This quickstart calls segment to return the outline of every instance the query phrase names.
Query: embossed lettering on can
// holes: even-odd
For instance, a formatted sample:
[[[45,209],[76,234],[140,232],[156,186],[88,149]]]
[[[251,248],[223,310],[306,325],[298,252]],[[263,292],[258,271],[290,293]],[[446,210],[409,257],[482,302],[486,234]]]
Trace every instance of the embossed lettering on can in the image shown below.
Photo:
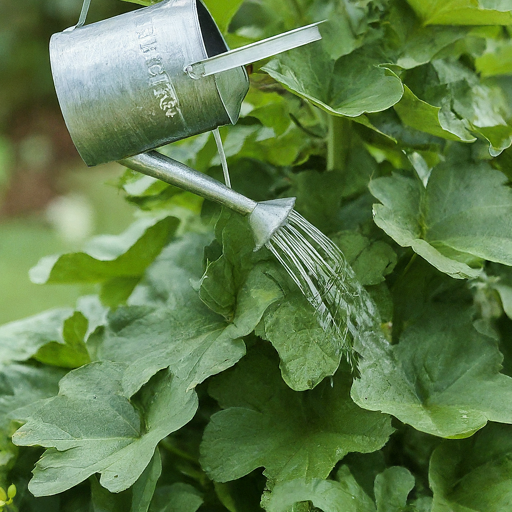
[[[157,49],[157,42],[152,19],[137,22],[137,33],[140,51],[145,60],[148,73],[148,82],[152,90],[154,95],[158,100],[160,109],[164,112],[167,117],[172,118],[176,115],[181,115],[180,105],[173,85],[169,76],[164,67],[162,58]]]

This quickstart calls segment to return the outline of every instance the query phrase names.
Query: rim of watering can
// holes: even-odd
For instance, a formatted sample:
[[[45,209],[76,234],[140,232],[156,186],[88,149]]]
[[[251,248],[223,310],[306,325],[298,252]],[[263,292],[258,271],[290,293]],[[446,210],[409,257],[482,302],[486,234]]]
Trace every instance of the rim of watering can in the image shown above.
[[[239,118],[241,101],[246,94],[249,88],[249,80],[247,72],[244,66],[240,66],[214,75],[216,88],[220,99],[232,124],[236,124]],[[209,58],[229,51],[230,49],[209,10],[202,0],[191,0],[192,6],[195,16],[196,24],[199,31],[201,43],[205,58]],[[233,83],[240,82],[241,79],[247,86],[239,91],[235,91],[233,87]]]
[[[240,67],[218,74],[214,75],[216,88],[220,99],[232,124],[236,124],[239,118],[241,101],[247,92],[249,87],[249,79],[245,67],[241,66]],[[229,51],[230,49],[228,45],[209,10],[202,0],[190,0],[191,6],[196,24],[196,28],[200,35],[201,46],[204,54],[204,58],[209,58]],[[91,0],[83,0],[82,7],[77,24],[64,30],[64,32],[69,32],[84,26],[90,8]],[[247,83],[246,89],[233,96],[232,82],[238,78]],[[205,34],[213,37],[208,41],[205,40]],[[163,0],[172,4],[176,0]]]

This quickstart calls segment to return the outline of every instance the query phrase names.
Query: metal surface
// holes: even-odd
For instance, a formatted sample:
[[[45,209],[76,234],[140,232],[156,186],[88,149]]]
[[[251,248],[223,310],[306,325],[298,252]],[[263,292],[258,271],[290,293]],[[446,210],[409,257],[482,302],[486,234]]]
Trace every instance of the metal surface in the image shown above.
[[[220,182],[181,163],[154,151],[121,160],[119,163],[136,171],[146,174],[215,202],[219,203],[243,215],[250,214],[255,208],[257,203],[226,186]]]
[[[181,163],[154,151],[121,160],[119,163],[134,170],[161,180],[165,182],[194,193],[206,199],[214,201],[243,215],[249,215],[249,221],[255,242],[255,250],[259,249],[269,242],[277,230],[286,223],[295,203],[295,198],[287,198],[261,202],[257,203],[208,176],[192,169]]]
[[[318,28],[320,22],[306,26],[260,41],[215,56],[187,66],[185,70],[190,77],[194,79],[198,79],[261,60],[286,51],[320,40],[322,37]]]
[[[125,158],[195,134],[237,121],[242,101],[248,89],[248,79],[244,67],[239,67],[198,81],[192,80],[183,70],[186,65],[215,55],[228,49],[212,18],[199,0],[168,0],[158,4],[66,32],[53,35],[50,44],[50,56],[56,90],[67,127],[81,156],[89,166]]]
[[[250,215],[249,220],[255,241],[255,251],[258,250],[270,241],[276,231],[280,229],[287,221],[288,217],[294,206],[296,198],[292,197],[261,202],[258,203]]]

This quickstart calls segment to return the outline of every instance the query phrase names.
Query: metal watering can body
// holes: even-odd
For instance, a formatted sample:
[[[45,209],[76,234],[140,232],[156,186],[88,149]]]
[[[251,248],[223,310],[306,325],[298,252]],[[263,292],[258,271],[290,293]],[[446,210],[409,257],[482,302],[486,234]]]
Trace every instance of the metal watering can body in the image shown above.
[[[249,88],[249,81],[244,67],[240,66],[196,80],[192,79],[183,69],[188,65],[228,51],[226,44],[209,13],[199,0],[167,0],[161,3],[78,28],[54,34],[50,42],[50,57],[55,86],[65,121],[74,143],[86,164],[90,166],[126,158],[175,141],[237,121],[242,102]]]
[[[249,217],[257,249],[263,246],[286,221],[294,205],[294,198],[257,203],[215,180],[153,150],[163,145],[237,121],[243,100],[248,91],[249,81],[244,65],[322,39],[316,23],[233,50],[229,50],[212,17],[200,0],[170,0],[83,27],[90,0],[85,0],[78,25],[52,36],[50,43],[50,57],[55,86],[65,121],[74,143],[87,166],[116,161],[130,168],[217,202]]]

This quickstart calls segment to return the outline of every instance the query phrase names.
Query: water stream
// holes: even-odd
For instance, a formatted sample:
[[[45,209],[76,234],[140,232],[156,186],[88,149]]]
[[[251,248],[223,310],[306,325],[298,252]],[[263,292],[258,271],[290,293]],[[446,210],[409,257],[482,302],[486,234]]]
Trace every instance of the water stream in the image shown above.
[[[338,350],[345,353],[350,362],[354,342],[364,333],[377,332],[380,322],[379,314],[373,301],[358,280],[340,249],[325,235],[295,211],[292,210],[285,225],[280,228],[266,245],[283,266],[302,292],[308,301],[315,309],[321,327],[327,332],[331,332],[339,344]]]
[[[225,153],[221,137],[220,132],[218,128],[217,128],[212,131],[217,147],[222,166],[224,177],[225,183],[227,187],[231,188],[231,184],[230,179],[229,170]]]

